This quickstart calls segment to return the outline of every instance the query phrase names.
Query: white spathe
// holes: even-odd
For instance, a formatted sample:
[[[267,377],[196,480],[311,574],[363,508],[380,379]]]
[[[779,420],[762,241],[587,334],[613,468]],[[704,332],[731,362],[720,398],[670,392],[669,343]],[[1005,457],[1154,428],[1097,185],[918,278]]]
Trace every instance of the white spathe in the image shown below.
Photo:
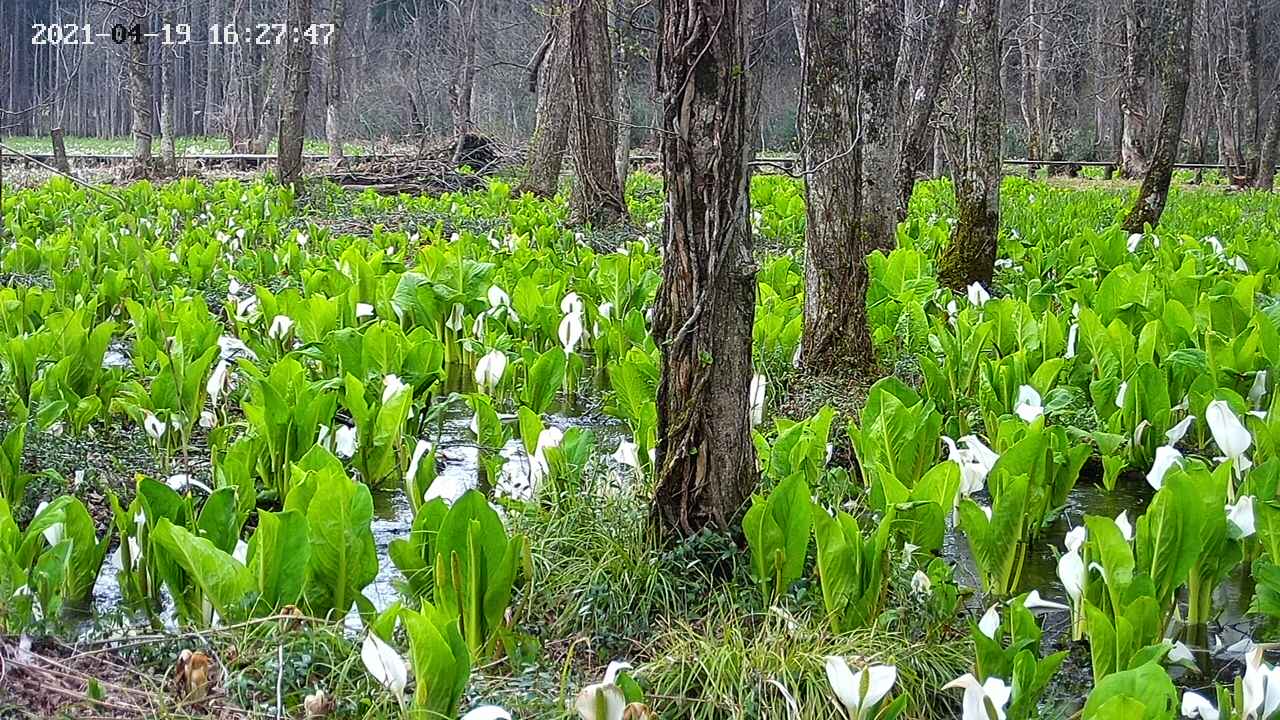
[[[1126,542],[1132,542],[1134,535],[1134,529],[1127,517],[1127,510],[1120,513],[1114,520],[1117,527],[1120,531],[1122,536]]]
[[[155,440],[161,439],[167,430],[167,424],[159,420],[154,414],[147,412],[143,423],[145,431],[149,437]]]
[[[485,354],[477,364],[475,371],[475,380],[478,386],[487,392],[492,392],[500,382],[505,372],[508,361],[506,354],[500,350],[494,349]]]
[[[1219,711],[1210,701],[1195,692],[1185,691],[1182,697],[1181,706],[1181,713],[1184,718],[1197,718],[1201,720],[1219,720]]]
[[[375,679],[399,698],[403,693],[407,684],[408,672],[407,664],[397,651],[371,632],[366,637],[362,645],[361,658],[367,670]]]
[[[767,380],[764,375],[758,374],[753,374],[751,381],[749,393],[750,413],[750,418],[752,426],[758,426],[763,422],[767,385]]]
[[[401,392],[410,389],[396,374],[389,374],[383,377],[383,383],[382,402],[385,404]]]
[[[1255,532],[1254,496],[1245,495],[1239,498],[1235,504],[1227,504],[1225,507],[1230,534],[1235,539],[1242,539],[1252,536]]]
[[[572,354],[581,340],[583,332],[582,312],[579,310],[565,314],[558,327],[558,337],[567,354]]]
[[[1025,597],[1023,603],[1024,607],[1029,610],[1071,610],[1067,605],[1044,599],[1040,594],[1038,590],[1033,589]]]
[[[1205,418],[1215,442],[1223,453],[1231,460],[1238,461],[1251,446],[1252,440],[1250,433],[1231,409],[1229,404],[1223,400],[1214,400],[1208,404],[1205,413]]]
[[[978,626],[979,630],[986,636],[993,639],[1000,625],[1000,619],[998,609],[996,605],[992,605],[987,610],[979,621]]]
[[[274,317],[268,329],[268,337],[274,340],[281,340],[286,337],[294,325],[294,321],[287,316],[281,314]]]
[[[1174,446],[1183,438],[1193,425],[1195,420],[1195,416],[1188,415],[1166,432],[1166,444],[1170,446]]]
[[[512,720],[512,717],[508,711],[496,705],[482,705],[474,708],[462,716],[461,720]]]
[[[1146,477],[1149,484],[1157,491],[1162,487],[1164,477],[1173,466],[1181,464],[1183,456],[1176,448],[1169,446],[1162,446],[1157,449],[1153,464]]]
[[[968,300],[970,304],[979,307],[983,305],[990,300],[990,296],[986,289],[978,282],[974,282],[967,287],[966,294]]]
[[[358,443],[358,434],[355,427],[344,425],[340,425],[334,434],[334,451],[336,455],[342,458],[349,458],[353,456],[356,450]]]
[[[897,671],[894,665],[872,665],[853,673],[844,657],[828,656],[825,661],[825,669],[828,680],[837,698],[853,719],[858,720],[867,717],[871,710],[887,696],[896,682]]]
[[[990,677],[981,684],[972,673],[967,673],[943,686],[943,689],[963,688],[962,711],[961,720],[1006,720],[1005,707],[1008,703],[1013,689],[998,677]],[[988,704],[995,715],[994,719],[989,715]]]
[[[1014,412],[1025,421],[1029,423],[1043,416],[1044,410],[1040,394],[1032,387],[1028,385],[1023,385],[1019,387],[1019,392],[1015,403]]]

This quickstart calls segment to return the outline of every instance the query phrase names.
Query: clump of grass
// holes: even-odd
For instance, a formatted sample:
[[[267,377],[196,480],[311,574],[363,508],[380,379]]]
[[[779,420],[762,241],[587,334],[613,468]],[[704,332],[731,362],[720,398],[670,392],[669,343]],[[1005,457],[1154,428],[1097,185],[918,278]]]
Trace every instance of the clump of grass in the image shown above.
[[[770,717],[795,720],[826,719],[834,716],[834,701],[823,667],[825,656],[836,655],[895,665],[898,669],[897,693],[907,693],[912,699],[908,716],[922,718],[954,716],[952,702],[936,694],[941,685],[963,673],[972,663],[967,643],[960,640],[922,642],[897,632],[868,628],[837,635],[832,633],[822,618],[807,612],[793,614],[774,608],[764,615],[744,616],[739,608],[729,604],[697,622],[679,621],[658,635],[649,653],[654,658],[637,672],[646,684],[650,701],[662,717],[715,720]],[[795,699],[798,715],[791,709],[782,688]]]

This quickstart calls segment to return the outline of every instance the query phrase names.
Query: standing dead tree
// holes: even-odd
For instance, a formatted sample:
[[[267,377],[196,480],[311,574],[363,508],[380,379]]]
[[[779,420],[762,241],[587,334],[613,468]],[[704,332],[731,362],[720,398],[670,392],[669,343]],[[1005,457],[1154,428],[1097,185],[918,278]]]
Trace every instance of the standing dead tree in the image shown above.
[[[658,411],[657,476],[652,519],[660,535],[690,536],[707,527],[728,528],[739,516],[757,481],[749,408],[756,285],[750,222],[747,153],[749,83],[745,73],[749,28],[744,0],[709,3],[660,0],[657,76],[661,108],[661,152],[667,212],[663,242],[662,280],[656,298],[653,332],[663,357],[657,400]]]

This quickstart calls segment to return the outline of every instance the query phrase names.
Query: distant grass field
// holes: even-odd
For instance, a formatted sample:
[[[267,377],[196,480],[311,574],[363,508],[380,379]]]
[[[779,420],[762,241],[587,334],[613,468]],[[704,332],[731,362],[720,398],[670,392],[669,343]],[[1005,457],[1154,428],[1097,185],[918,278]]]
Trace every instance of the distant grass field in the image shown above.
[[[66,137],[67,154],[123,154],[131,152],[134,141],[129,137],[112,138]],[[225,137],[177,137],[175,145],[178,154],[217,154],[230,152],[230,145]],[[9,136],[0,139],[8,147],[23,153],[47,153],[52,149],[48,136]],[[327,154],[329,146],[327,142],[316,140],[304,141],[304,152],[310,154]],[[361,155],[369,152],[369,147],[345,142],[344,153],[348,155]],[[275,153],[278,144],[274,141],[269,146],[267,153]],[[152,149],[159,152],[158,142]]]

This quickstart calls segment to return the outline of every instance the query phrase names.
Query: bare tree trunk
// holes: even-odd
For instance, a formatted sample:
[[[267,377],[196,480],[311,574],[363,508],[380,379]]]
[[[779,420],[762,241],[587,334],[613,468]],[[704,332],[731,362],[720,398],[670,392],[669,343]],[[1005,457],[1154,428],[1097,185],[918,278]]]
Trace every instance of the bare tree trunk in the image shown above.
[[[1142,232],[1146,226],[1156,227],[1166,204],[1174,164],[1178,153],[1189,82],[1190,58],[1190,38],[1195,0],[1175,0],[1163,9],[1168,15],[1163,27],[1167,28],[1165,37],[1161,38],[1164,56],[1163,74],[1164,109],[1154,151],[1138,195],[1123,224],[1125,229],[1130,233]]]
[[[517,193],[528,192],[541,197],[552,197],[557,191],[568,138],[572,105],[570,94],[572,89],[569,66],[567,9],[561,0],[553,0],[545,5],[548,22],[548,39],[530,64],[530,79],[538,94],[536,112],[535,128],[529,144],[525,177],[517,188]]]
[[[456,64],[448,90],[450,109],[456,141],[453,159],[454,164],[462,162],[467,136],[474,132],[472,112],[476,59],[476,23],[479,0],[458,0],[456,5],[457,13],[450,12],[450,33],[455,44]]]
[[[288,42],[284,59],[285,67],[286,89],[280,115],[280,134],[277,151],[281,184],[292,184],[299,194],[302,190],[302,165],[303,145],[306,128],[306,112],[309,94],[311,67],[311,45],[306,39],[293,34]],[[311,0],[288,0],[288,24],[295,28],[307,27],[311,21]]]
[[[964,82],[963,116],[967,126],[958,140],[959,151],[953,161],[958,220],[952,237],[939,262],[939,281],[955,290],[976,282],[989,286],[994,272],[999,224],[999,193],[1002,176],[1000,148],[1003,131],[1002,93],[1000,80],[1001,50],[998,0],[965,0],[962,43]]]
[[[146,175],[151,162],[153,133],[153,100],[150,57],[150,42],[135,43],[129,42],[128,46],[131,130],[134,141],[132,160],[132,173],[136,176]],[[132,0],[129,6],[132,24],[141,25],[144,33],[149,31],[150,24],[148,10],[145,0]]]
[[[212,136],[218,131],[216,117],[221,114],[219,110],[223,97],[224,80],[222,75],[223,53],[218,52],[219,48],[207,48],[206,53],[206,81],[202,123],[204,136]],[[224,7],[227,0],[209,0],[208,18],[210,25],[221,27],[224,21]]]
[[[579,0],[569,13],[569,50],[574,103],[573,141],[570,145],[574,161],[577,185],[571,199],[571,210],[574,221],[600,226],[616,223],[628,215],[616,166],[617,126],[612,114],[615,103],[613,57],[610,47],[605,0]]]
[[[330,160],[336,162],[343,158],[343,137],[339,114],[342,95],[342,62],[340,42],[344,39],[345,7],[345,0],[331,0],[331,23],[334,29],[328,43],[328,71],[326,89],[326,139],[329,146],[328,155]]]
[[[1273,103],[1273,108],[1260,153],[1259,171],[1255,183],[1256,187],[1265,190],[1273,190],[1275,186],[1276,163],[1280,158],[1280,76],[1278,76],[1276,88],[1272,91]]]
[[[286,73],[286,63],[279,52],[271,52],[266,61],[270,78],[266,95],[264,99],[256,136],[250,143],[249,150],[253,153],[266,153],[272,138],[277,135],[279,115],[279,97],[283,80]]]
[[[807,0],[800,16],[806,18],[804,45],[806,49],[799,114],[801,149],[806,176],[805,285],[804,328],[800,360],[808,368],[821,370],[843,365],[866,368],[874,361],[866,314],[868,237],[861,232],[859,220],[864,208],[860,196],[859,148],[855,121],[858,87],[857,47],[849,39],[857,37],[855,0]]]
[[[901,222],[906,216],[916,177],[925,161],[929,137],[929,126],[944,77],[952,70],[951,53],[957,29],[957,8],[962,0],[939,0],[937,15],[922,62],[923,82],[913,89],[909,99],[898,173],[899,190],[898,207],[898,218]]]
[[[788,0],[789,4],[789,12],[797,42],[797,46],[801,67],[803,67],[806,60],[805,34],[806,22],[805,10],[806,4],[806,0]]]
[[[755,454],[751,439],[748,396],[752,374],[752,334],[756,287],[749,213],[748,169],[746,165],[748,80],[741,70],[746,65],[749,25],[742,0],[708,3],[660,0],[657,75],[662,117],[661,150],[667,211],[662,276],[655,307],[654,334],[664,358],[658,396],[657,482],[652,519],[661,534],[691,536],[706,526],[726,528],[737,520],[756,483]]]
[[[1150,46],[1151,38],[1150,18],[1153,0],[1124,0],[1124,40],[1125,54],[1123,83],[1120,96],[1120,105],[1123,121],[1121,148],[1121,175],[1130,178],[1140,177],[1145,173],[1147,161],[1147,119],[1151,106],[1150,88],[1151,68]]]
[[[1260,115],[1260,85],[1259,0],[1243,0],[1240,34],[1242,38],[1242,47],[1240,52],[1242,91],[1243,96],[1240,111],[1242,115],[1241,130],[1243,137],[1243,161],[1245,172],[1245,185],[1253,185],[1257,177],[1263,130]]]
[[[174,119],[174,107],[176,87],[176,48],[162,46],[161,75],[161,101],[160,126],[162,141],[162,157],[164,166],[170,173],[177,170]],[[171,27],[176,26],[176,15],[170,10],[164,14],[164,22]]]
[[[861,140],[860,183],[864,211],[860,219],[860,227],[868,251],[879,249],[887,251],[896,247],[899,193],[898,187],[899,151],[897,100],[895,78],[900,41],[898,33],[899,7],[897,0],[859,0],[859,39],[857,46],[860,91],[857,101],[858,132]]]
[[[65,135],[64,130],[60,127],[56,127],[51,129],[50,133],[53,152],[53,165],[56,170],[65,175],[71,175],[71,170],[66,151],[64,139]]]
[[[630,156],[632,145],[633,100],[630,86],[631,74],[631,45],[626,33],[627,19],[630,13],[630,0],[614,0],[614,42],[616,78],[614,115],[618,122],[618,138],[615,163],[617,174],[625,195],[626,184],[630,171]]]

